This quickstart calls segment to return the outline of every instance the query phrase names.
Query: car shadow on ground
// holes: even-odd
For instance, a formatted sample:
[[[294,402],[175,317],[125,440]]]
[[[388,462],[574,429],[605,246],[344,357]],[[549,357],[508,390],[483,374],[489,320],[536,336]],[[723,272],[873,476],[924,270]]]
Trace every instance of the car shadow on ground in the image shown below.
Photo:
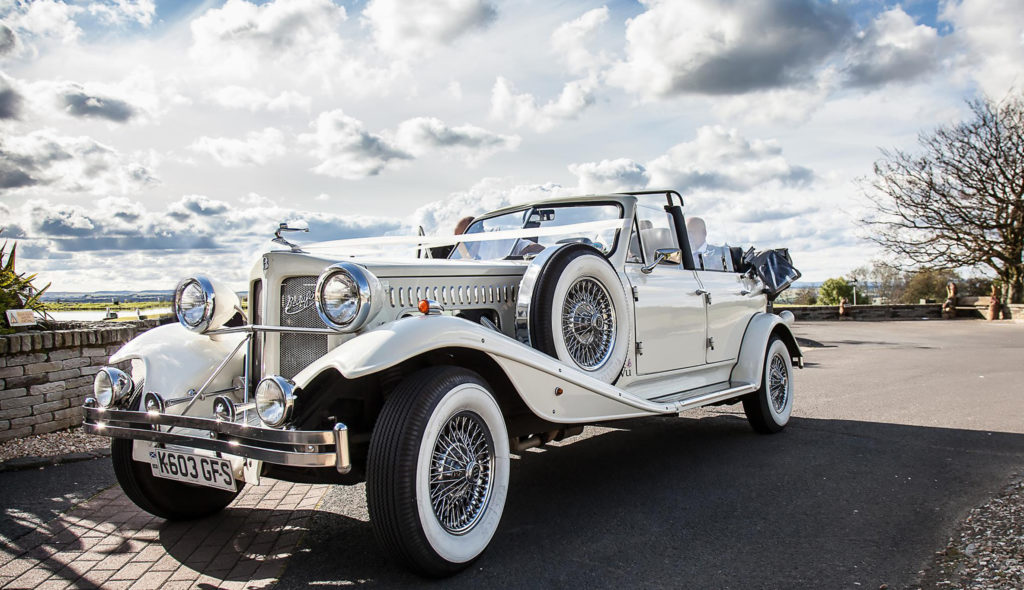
[[[615,423],[612,430],[565,445],[532,452],[513,462],[508,503],[497,533],[486,553],[464,572],[440,583],[447,587],[571,587],[650,586],[740,588],[881,586],[900,587],[912,582],[933,551],[943,545],[947,532],[966,511],[1006,484],[1006,474],[1024,465],[1024,435],[838,420],[794,419],[784,432],[771,436],[755,435],[739,415],[723,414],[700,418],[656,418]],[[362,486],[334,489],[314,519],[301,551],[289,561],[279,589],[321,585],[419,586],[425,582],[390,562],[376,543],[359,497]],[[346,495],[345,502],[330,501],[337,494]]]

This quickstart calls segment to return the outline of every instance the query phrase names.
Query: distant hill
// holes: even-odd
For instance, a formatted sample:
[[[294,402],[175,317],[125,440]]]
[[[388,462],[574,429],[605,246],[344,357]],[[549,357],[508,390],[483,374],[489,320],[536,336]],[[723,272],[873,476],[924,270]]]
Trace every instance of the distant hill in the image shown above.
[[[41,300],[51,302],[70,302],[81,303],[98,302],[165,301],[170,301],[174,294],[174,290],[144,290],[142,291],[107,291],[85,292],[57,292],[47,291],[43,296]],[[240,298],[248,297],[246,292],[242,291],[237,293]]]

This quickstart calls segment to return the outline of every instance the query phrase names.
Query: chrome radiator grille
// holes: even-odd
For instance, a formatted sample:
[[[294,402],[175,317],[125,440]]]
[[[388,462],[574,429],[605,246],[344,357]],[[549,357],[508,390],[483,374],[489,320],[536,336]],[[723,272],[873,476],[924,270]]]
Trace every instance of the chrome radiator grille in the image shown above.
[[[304,276],[285,279],[281,286],[280,317],[282,326],[295,327],[323,328],[324,324],[317,313],[314,304],[314,291],[317,276]],[[280,338],[280,374],[287,378],[291,378],[315,360],[327,353],[328,347],[327,335],[319,334],[307,334],[281,333]]]

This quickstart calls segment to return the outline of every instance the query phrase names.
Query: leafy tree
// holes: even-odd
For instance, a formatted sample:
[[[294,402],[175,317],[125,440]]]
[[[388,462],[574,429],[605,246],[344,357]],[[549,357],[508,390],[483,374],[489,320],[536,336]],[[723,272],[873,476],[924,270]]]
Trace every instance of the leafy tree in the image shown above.
[[[830,278],[823,282],[818,291],[817,303],[821,305],[838,305],[843,297],[847,298],[851,304],[854,300],[854,285],[850,284],[846,279],[841,278]],[[857,299],[858,303],[867,301],[862,291],[857,290]]]
[[[1024,144],[1024,95],[1015,94],[998,103],[988,99],[970,101],[971,120],[939,128],[932,133],[919,135],[920,155],[897,150],[883,150],[883,157],[874,164],[874,178],[865,185],[865,193],[874,205],[874,213],[862,221],[872,230],[870,238],[904,262],[939,268],[990,267],[1006,286],[1006,295],[1012,303],[1020,303],[1024,297]]]
[[[873,291],[883,302],[895,302],[900,301],[907,282],[906,273],[894,264],[881,260],[872,260],[869,266],[861,266],[847,274],[851,277],[858,280],[866,288],[869,283]],[[860,290],[858,290],[858,302],[860,299]]]
[[[31,309],[45,314],[44,304],[39,299],[49,287],[49,283],[39,291],[32,284],[37,275],[18,274],[15,269],[16,253],[16,244],[11,245],[9,255],[7,251],[8,243],[4,242],[0,250],[0,319],[0,333],[9,333],[11,329],[7,326],[6,310],[11,309]],[[0,227],[0,232],[4,231]]]
[[[928,299],[941,302],[945,300],[947,295],[946,286],[950,281],[959,283],[959,276],[953,271],[937,269],[922,269],[908,275],[905,289],[900,299],[904,303],[917,303],[921,300]]]
[[[802,288],[797,291],[794,296],[793,303],[799,305],[815,305],[817,302],[817,293],[815,289],[811,288]]]
[[[992,278],[981,276],[974,276],[961,279],[958,283],[958,295],[966,297],[984,297],[990,295],[993,282]]]

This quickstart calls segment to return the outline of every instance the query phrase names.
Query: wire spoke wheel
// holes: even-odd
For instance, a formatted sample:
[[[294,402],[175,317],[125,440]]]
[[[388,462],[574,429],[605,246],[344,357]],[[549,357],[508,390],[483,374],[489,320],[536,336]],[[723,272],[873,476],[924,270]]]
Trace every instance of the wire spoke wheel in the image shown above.
[[[480,418],[472,412],[462,411],[451,417],[441,429],[434,446],[430,462],[429,477],[430,500],[434,513],[442,527],[451,534],[463,534],[473,528],[485,511],[490,497],[493,477],[494,445]]]
[[[789,392],[789,381],[787,368],[784,360],[781,355],[775,354],[771,361],[769,371],[769,393],[771,402],[776,412],[781,413],[786,406]]]
[[[583,277],[576,280],[567,290],[561,312],[563,341],[571,357],[581,368],[591,371],[601,368],[610,358],[616,340],[615,312],[609,293],[599,281],[589,277]]]

